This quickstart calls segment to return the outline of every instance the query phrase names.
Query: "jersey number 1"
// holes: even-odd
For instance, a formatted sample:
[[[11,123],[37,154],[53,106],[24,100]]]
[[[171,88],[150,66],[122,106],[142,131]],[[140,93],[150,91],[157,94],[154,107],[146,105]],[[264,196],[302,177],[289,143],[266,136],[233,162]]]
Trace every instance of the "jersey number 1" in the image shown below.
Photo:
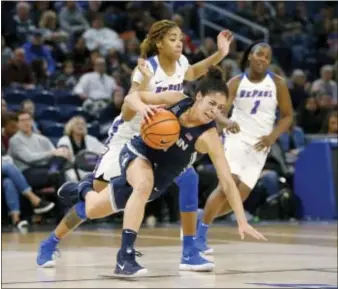
[[[257,110],[260,104],[260,100],[256,100],[254,104],[254,106],[251,111],[251,114],[256,114],[257,112]]]

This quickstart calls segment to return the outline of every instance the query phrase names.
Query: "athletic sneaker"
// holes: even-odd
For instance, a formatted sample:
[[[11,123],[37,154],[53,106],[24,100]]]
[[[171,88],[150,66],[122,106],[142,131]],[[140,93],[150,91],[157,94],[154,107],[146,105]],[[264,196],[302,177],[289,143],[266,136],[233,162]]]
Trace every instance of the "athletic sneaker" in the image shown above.
[[[27,221],[28,220],[22,220],[18,222],[15,225],[19,232],[23,234],[27,234],[28,233],[28,229],[29,225]]]
[[[53,202],[49,202],[42,200],[41,200],[37,207],[34,208],[34,213],[37,214],[43,214],[48,212],[54,208],[55,204]]]
[[[199,252],[205,255],[212,255],[214,251],[213,248],[211,248],[207,246],[207,242],[206,238],[202,237],[199,237],[195,239],[195,245]]]
[[[79,200],[78,187],[78,183],[70,181],[69,181],[65,183],[58,189],[57,194],[62,204],[68,207],[70,207],[76,204]]]
[[[179,270],[184,271],[204,272],[208,272],[213,271],[215,267],[214,263],[206,259],[201,256],[199,250],[196,248],[192,248],[187,252],[183,252],[183,254],[181,258],[181,262],[179,266]]]
[[[40,245],[36,261],[38,266],[44,268],[54,268],[55,266],[55,258],[60,255],[59,251],[56,247],[58,243],[54,243],[47,239],[47,240],[42,241]]]
[[[120,249],[117,255],[117,262],[115,270],[115,274],[119,277],[138,277],[147,275],[148,271],[143,267],[137,263],[136,259],[136,255],[137,257],[141,257],[143,255],[139,252],[132,249],[127,249],[127,252],[124,252]]]

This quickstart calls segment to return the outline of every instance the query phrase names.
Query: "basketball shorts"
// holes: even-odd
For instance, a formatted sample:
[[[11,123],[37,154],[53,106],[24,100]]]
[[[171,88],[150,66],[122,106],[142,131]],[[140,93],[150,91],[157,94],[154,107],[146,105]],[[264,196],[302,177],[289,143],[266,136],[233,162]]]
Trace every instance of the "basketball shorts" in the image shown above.
[[[268,151],[257,152],[252,144],[250,144],[244,141],[236,134],[227,134],[224,141],[224,145],[225,155],[227,160],[230,167],[231,173],[238,176],[241,182],[242,182],[250,188],[253,189],[258,181],[259,177],[267,159]]]

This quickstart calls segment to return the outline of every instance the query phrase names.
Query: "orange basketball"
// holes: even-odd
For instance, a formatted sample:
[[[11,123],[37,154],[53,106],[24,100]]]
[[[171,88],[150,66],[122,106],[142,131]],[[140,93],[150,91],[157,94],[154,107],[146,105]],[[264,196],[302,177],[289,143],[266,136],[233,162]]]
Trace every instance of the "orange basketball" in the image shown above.
[[[178,120],[176,116],[171,112],[167,110],[163,110],[158,112],[152,117],[150,121],[143,123],[141,127],[141,136],[145,143],[150,147],[154,149],[163,149],[168,148],[174,144],[178,140],[180,133],[180,125]]]

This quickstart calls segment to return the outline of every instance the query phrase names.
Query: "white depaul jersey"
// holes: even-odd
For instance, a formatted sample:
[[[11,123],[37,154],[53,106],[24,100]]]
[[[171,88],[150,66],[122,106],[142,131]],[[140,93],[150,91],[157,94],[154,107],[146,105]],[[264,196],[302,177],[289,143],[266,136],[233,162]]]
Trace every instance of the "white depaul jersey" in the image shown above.
[[[270,134],[274,126],[276,118],[276,112],[278,104],[277,97],[277,90],[275,82],[273,78],[274,76],[272,73],[268,72],[263,80],[258,83],[252,83],[248,78],[246,72],[242,76],[239,85],[237,89],[236,96],[233,103],[234,107],[231,120],[237,122],[240,127],[240,132],[238,136],[250,144],[254,145],[260,137]]]
[[[165,73],[161,67],[157,56],[150,57],[145,61],[148,67],[154,75],[148,85],[147,90],[152,92],[159,93],[167,90],[174,91],[183,92],[183,83],[186,72],[189,66],[189,63],[187,59],[183,54],[176,63],[176,70],[174,74],[170,76]],[[128,141],[135,135],[139,134],[142,117],[137,113],[134,118],[126,123],[122,119],[122,114],[116,117],[109,131],[109,135],[112,136],[114,133],[114,139],[116,138],[122,140]],[[143,79],[143,76],[140,71],[136,69],[131,82],[141,83]]]

